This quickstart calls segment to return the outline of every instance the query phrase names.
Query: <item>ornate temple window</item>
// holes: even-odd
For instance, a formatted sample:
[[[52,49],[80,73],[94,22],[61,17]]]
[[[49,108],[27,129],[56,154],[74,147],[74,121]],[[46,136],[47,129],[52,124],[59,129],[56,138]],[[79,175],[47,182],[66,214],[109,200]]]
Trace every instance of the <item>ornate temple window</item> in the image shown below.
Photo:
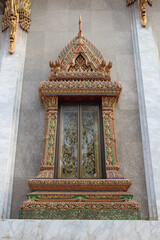
[[[80,18],[79,23],[79,33],[59,54],[56,61],[50,61],[51,74],[48,81],[43,81],[39,87],[40,100],[45,104],[45,131],[44,135],[42,156],[39,175],[29,180],[28,184],[32,192],[27,195],[27,201],[21,203],[20,218],[49,219],[141,219],[140,214],[139,205],[133,199],[133,195],[127,192],[132,183],[131,181],[122,177],[119,171],[119,164],[117,155],[115,129],[114,124],[114,108],[119,99],[122,89],[121,83],[112,81],[111,80],[110,70],[112,66],[111,61],[107,64],[99,50],[87,39],[82,35],[82,24]],[[72,104],[65,104],[69,100]],[[100,134],[103,130],[102,139]],[[102,122],[103,127],[99,125]]]
[[[101,178],[101,167],[100,130],[100,119],[99,105],[95,104],[78,104],[70,105],[62,104],[60,111],[60,121],[59,144],[58,173],[58,178],[72,179],[75,178],[86,179],[90,178],[92,179],[97,178]]]

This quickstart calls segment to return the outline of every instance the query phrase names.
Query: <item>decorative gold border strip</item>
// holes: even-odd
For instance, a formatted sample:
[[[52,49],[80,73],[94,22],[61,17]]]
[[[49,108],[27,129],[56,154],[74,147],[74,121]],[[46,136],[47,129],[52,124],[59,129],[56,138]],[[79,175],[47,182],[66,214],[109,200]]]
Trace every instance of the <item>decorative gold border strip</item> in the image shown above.
[[[30,188],[32,191],[35,190],[39,191],[44,190],[49,190],[68,191],[68,190],[75,191],[84,191],[88,190],[99,191],[127,191],[128,189],[132,184],[132,182],[126,179],[110,179],[84,180],[78,179],[80,180],[69,180],[49,179],[30,179],[28,182],[28,184]]]
[[[96,202],[91,202],[93,201],[87,202],[46,202],[37,202],[31,201],[23,202],[21,205],[21,209],[55,209],[67,210],[71,209],[73,210],[86,209],[90,210],[111,209],[121,210],[119,209],[127,210],[131,210],[129,211],[135,210],[139,210],[139,205],[135,202],[133,200],[129,200],[131,201],[121,202],[102,202],[104,203]]]

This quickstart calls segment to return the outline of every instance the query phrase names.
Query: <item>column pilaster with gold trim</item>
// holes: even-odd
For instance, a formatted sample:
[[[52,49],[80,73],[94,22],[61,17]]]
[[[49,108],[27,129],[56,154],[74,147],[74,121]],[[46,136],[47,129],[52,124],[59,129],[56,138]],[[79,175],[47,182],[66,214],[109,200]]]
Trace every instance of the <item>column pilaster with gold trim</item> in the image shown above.
[[[58,101],[58,97],[54,97],[52,96],[50,97],[46,96],[42,99],[45,106],[46,111],[45,124],[45,131],[43,141],[43,148],[41,164],[40,169],[40,173],[34,178],[54,178],[55,157],[56,138],[57,126],[57,119]]]
[[[118,173],[119,168],[117,154],[116,141],[114,123],[114,107],[117,101],[117,97],[102,97],[102,105],[103,119],[104,139],[105,155],[106,175],[107,178],[124,178]]]

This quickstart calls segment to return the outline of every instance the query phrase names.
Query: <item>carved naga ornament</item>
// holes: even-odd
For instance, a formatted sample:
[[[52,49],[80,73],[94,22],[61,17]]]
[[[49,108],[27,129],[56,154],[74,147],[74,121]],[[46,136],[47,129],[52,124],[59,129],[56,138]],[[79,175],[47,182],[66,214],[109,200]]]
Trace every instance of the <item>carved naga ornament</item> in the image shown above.
[[[142,27],[145,27],[147,23],[146,14],[146,8],[147,2],[151,7],[152,5],[152,0],[138,0],[139,8],[139,10],[141,22]],[[128,6],[136,1],[137,0],[127,0],[127,6]]]
[[[31,1],[29,0],[7,0],[4,14],[2,22],[2,31],[3,31],[9,27],[10,31],[9,40],[9,53],[13,55],[15,47],[17,31],[18,27],[18,23],[19,23],[22,29],[28,32],[30,27],[31,17],[30,19],[31,13]]]

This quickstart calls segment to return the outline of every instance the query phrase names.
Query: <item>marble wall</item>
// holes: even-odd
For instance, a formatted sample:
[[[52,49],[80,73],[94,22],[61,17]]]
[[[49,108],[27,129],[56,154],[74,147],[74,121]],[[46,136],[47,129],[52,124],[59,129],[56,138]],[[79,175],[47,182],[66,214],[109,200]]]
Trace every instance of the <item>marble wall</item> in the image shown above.
[[[9,240],[7,239],[18,240],[22,239],[25,240],[32,240],[30,239],[39,240],[52,240],[50,239],[59,240],[120,240],[159,240],[160,228],[160,222],[152,221],[90,221],[70,221],[42,220],[44,221],[36,220],[32,221],[26,220],[8,220],[4,221],[0,221],[1,228],[0,235],[0,239]]]
[[[147,6],[147,17],[148,23],[145,29],[139,26],[138,29],[139,49],[141,61],[141,69],[143,81],[146,113],[147,118],[150,147],[152,166],[149,164],[148,168],[152,167],[153,171],[154,187],[152,183],[151,191],[155,190],[156,203],[158,219],[160,219],[160,191],[159,185],[160,187],[160,181],[159,177],[160,173],[160,166],[159,162],[160,154],[159,144],[160,140],[160,108],[159,101],[160,97],[159,93],[160,85],[160,31],[158,26],[160,19],[160,11],[159,13],[160,7],[158,1],[155,1],[152,7]],[[146,176],[146,181],[148,178],[148,173]]]
[[[11,218],[18,218],[18,213],[19,207],[29,190],[26,182],[30,178],[36,176],[39,170],[42,150],[42,142],[44,130],[44,107],[39,99],[38,92],[38,87],[40,82],[47,79],[49,74],[49,67],[48,63],[50,59],[55,59],[60,51],[78,32],[78,21],[80,13],[82,17],[83,31],[84,35],[100,50],[107,61],[113,60],[112,79],[117,80],[123,85],[123,91],[120,100],[115,109],[115,121],[118,149],[118,156],[123,176],[132,180],[133,184],[129,191],[134,194],[134,198],[140,205],[143,220],[148,218],[148,207],[145,180],[144,166],[141,135],[136,82],[132,44],[131,25],[130,13],[123,1],[116,0],[112,1],[108,0],[80,0],[82,1],[74,0],[34,0],[32,3],[32,20],[30,33],[28,35],[24,73],[21,108],[16,157],[13,192]]]
[[[23,79],[23,75],[25,54],[26,47],[27,33],[23,31],[19,26],[18,28],[17,34],[16,49],[15,54],[11,56],[8,51],[9,41],[9,28],[0,34],[0,41],[1,39],[0,48],[0,90],[1,94],[0,99],[0,140],[1,144],[0,155],[0,183],[0,218],[9,218],[10,216],[11,204],[13,183],[13,179],[15,162],[16,148],[18,129],[19,117],[21,98],[21,92]]]

